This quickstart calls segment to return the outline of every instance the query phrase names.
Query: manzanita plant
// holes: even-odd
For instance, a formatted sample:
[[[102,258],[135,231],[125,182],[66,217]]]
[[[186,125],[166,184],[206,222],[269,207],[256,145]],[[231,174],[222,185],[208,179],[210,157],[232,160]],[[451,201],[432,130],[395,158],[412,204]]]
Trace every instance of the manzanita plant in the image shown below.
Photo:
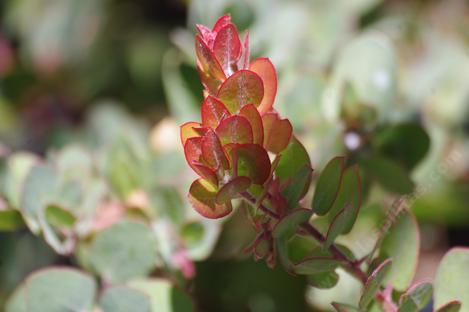
[[[312,167],[307,151],[293,133],[290,121],[281,117],[274,107],[277,90],[277,75],[273,63],[267,58],[260,58],[250,61],[249,46],[249,33],[245,34],[243,42],[229,15],[219,18],[212,29],[198,24],[195,39],[197,67],[203,87],[204,100],[201,105],[201,122],[185,122],[181,127],[181,138],[187,163],[199,177],[190,186],[188,198],[194,209],[203,216],[214,219],[228,216],[240,199],[247,203],[251,223],[257,234],[253,242],[246,248],[257,260],[264,259],[271,268],[279,261],[286,271],[295,275],[305,275],[312,286],[320,288],[334,287],[339,278],[335,270],[340,266],[358,279],[363,285],[363,290],[357,306],[338,303],[331,304],[338,311],[366,311],[376,309],[387,311],[418,311],[424,308],[432,296],[432,285],[427,283],[418,284],[403,292],[393,288],[391,283],[385,284],[393,262],[384,252],[378,252],[379,244],[366,256],[359,259],[346,247],[335,242],[338,236],[350,232],[357,218],[362,202],[360,172],[358,165],[343,157],[336,157],[329,162],[317,180],[311,208],[301,207],[312,180]],[[457,311],[461,304],[453,300],[438,311]],[[303,242],[299,252],[298,238],[311,238]]]

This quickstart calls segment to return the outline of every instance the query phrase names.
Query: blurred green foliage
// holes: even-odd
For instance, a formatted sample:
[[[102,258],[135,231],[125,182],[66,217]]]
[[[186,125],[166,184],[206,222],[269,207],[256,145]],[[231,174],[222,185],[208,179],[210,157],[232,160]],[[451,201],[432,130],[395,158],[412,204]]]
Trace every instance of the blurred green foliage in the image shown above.
[[[16,289],[6,311],[24,311],[14,303],[26,286],[35,289],[34,283],[54,285],[54,277],[42,270],[25,280],[30,273],[50,265],[73,266],[89,273],[85,274],[69,268],[61,280],[79,278],[84,283],[94,283],[93,275],[99,278],[96,287],[118,283],[97,299],[95,294],[82,295],[76,306],[98,304],[105,311],[117,311],[114,306],[146,301],[149,307],[167,305],[167,311],[188,311],[193,302],[205,311],[244,311],[298,311],[330,309],[329,298],[356,306],[360,286],[341,270],[338,285],[328,291],[307,286],[306,281],[246,260],[242,250],[253,237],[235,216],[226,222],[208,221],[193,213],[184,195],[193,176],[186,170],[179,142],[177,124],[196,119],[202,98],[201,87],[194,63],[193,36],[195,23],[212,25],[217,17],[229,11],[241,32],[249,28],[253,56],[271,56],[280,76],[276,108],[289,118],[312,160],[315,182],[331,157],[341,154],[361,165],[362,188],[368,205],[360,213],[354,230],[340,240],[359,257],[370,251],[373,244],[365,243],[373,228],[382,226],[389,201],[406,194],[407,203],[421,224],[447,228],[451,245],[452,228],[460,227],[467,242],[469,186],[469,6],[462,0],[437,1],[323,0],[266,1],[230,0],[155,1],[143,0],[9,0],[0,2],[0,257],[0,307]],[[403,239],[391,230],[384,240],[383,258],[400,251],[398,242]],[[405,237],[416,238],[414,224],[406,218],[395,224]],[[399,276],[392,275],[404,291],[415,271]],[[438,306],[452,298],[446,291],[435,296]],[[72,282],[70,288],[57,289],[67,297],[77,285]],[[450,254],[439,271],[440,276],[455,256]],[[50,311],[61,311],[61,302],[50,302]],[[416,255],[406,254],[411,263]],[[311,203],[311,191],[305,201]]]

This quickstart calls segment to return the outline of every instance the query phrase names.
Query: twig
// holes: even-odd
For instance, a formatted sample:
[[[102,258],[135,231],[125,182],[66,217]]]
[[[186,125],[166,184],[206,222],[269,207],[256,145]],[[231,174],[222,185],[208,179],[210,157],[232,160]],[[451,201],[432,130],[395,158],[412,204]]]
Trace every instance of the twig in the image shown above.
[[[364,284],[366,283],[367,279],[367,275],[361,270],[359,261],[353,261],[348,258],[335,244],[331,244],[329,250],[334,257],[336,259],[342,262],[346,270],[352,274],[357,278]],[[278,220],[282,217],[279,214],[271,210],[262,204],[258,204],[256,198],[248,192],[242,192],[241,195],[247,202],[255,207],[257,206],[261,211],[273,218]],[[301,226],[303,230],[304,230],[320,243],[325,243],[326,239],[323,234],[312,225],[308,221]]]

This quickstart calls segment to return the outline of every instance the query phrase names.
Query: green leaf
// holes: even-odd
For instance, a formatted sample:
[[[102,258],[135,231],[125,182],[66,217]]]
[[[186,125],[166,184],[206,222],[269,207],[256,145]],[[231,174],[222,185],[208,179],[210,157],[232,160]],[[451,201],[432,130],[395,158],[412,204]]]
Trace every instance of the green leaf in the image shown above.
[[[333,302],[332,305],[335,309],[338,312],[362,312],[362,310],[353,306],[346,304]]]
[[[78,270],[62,267],[51,267],[37,271],[29,276],[22,285],[13,295],[7,305],[7,312],[23,312],[22,308],[28,307],[27,312],[40,312],[87,311],[91,309],[94,299],[96,291],[96,284],[92,277]]]
[[[354,213],[355,213],[351,204],[346,204],[344,208],[337,214],[331,223],[328,230],[327,234],[327,238],[324,244],[324,248],[329,248],[330,246],[338,236],[344,232],[351,219],[355,218]]]
[[[294,270],[297,274],[308,275],[316,274],[321,273],[332,271],[340,265],[340,261],[334,259],[329,257],[311,257],[300,262],[295,265]]]
[[[409,170],[415,167],[418,163],[427,153],[430,147],[430,138],[421,125],[409,122],[388,126],[377,132],[374,137],[372,143],[381,154],[385,155],[391,159],[397,160]]]
[[[40,229],[40,226],[37,220],[42,213],[44,208],[52,202],[59,185],[57,174],[53,167],[47,164],[38,164],[33,166],[25,179],[21,203],[21,211],[28,226],[33,233],[38,233]]]
[[[21,195],[24,182],[31,168],[38,162],[38,158],[34,155],[30,153],[23,152],[19,152],[13,154],[9,156],[7,161],[4,188],[5,197],[9,203],[9,205],[16,209],[20,208]]]
[[[414,188],[414,184],[405,170],[397,163],[385,157],[375,155],[367,158],[362,161],[361,164],[365,171],[385,189],[396,194],[407,194],[412,192]]]
[[[24,222],[21,215],[17,210],[9,209],[7,210],[0,210],[0,231],[11,231],[15,230],[24,225]]]
[[[282,238],[286,239],[291,237],[297,232],[300,227],[300,225],[308,221],[311,216],[312,211],[308,209],[295,209],[290,212],[277,223],[272,233],[273,237],[277,239]]]
[[[451,249],[443,258],[437,270],[437,271],[434,283],[435,293],[434,298],[435,306],[440,306],[450,301],[457,300],[461,302],[461,310],[465,311],[469,309],[469,259],[469,248],[464,248],[460,247]]]
[[[76,217],[69,211],[65,209],[55,205],[49,205],[45,210],[45,214],[46,218],[49,223],[50,224],[55,227],[63,227],[70,228],[74,225],[76,221]]]
[[[456,312],[460,311],[461,307],[461,302],[456,300],[447,303],[440,307],[435,310],[437,312]]]
[[[117,283],[124,282],[130,279],[146,275],[155,267],[157,259],[156,242],[155,236],[147,226],[143,224],[131,221],[121,221],[97,233],[91,244],[90,251],[90,261],[97,272],[105,281]]]
[[[313,274],[307,276],[307,280],[309,285],[317,288],[324,289],[328,289],[334,287],[337,283],[339,279],[339,275],[334,271],[327,271],[325,272]]]
[[[280,153],[280,160],[277,167],[275,171],[276,176],[282,180],[285,180],[294,176],[306,165],[311,166],[310,158],[306,150],[302,144],[294,137],[290,141],[289,145]]]
[[[306,165],[296,173],[290,180],[285,188],[282,192],[282,194],[287,200],[287,204],[288,208],[292,209],[297,208],[300,200],[304,197],[305,193],[305,189],[307,190],[311,182],[312,170],[309,165]]]
[[[383,259],[391,258],[393,261],[392,269],[386,278],[386,283],[392,284],[395,289],[401,291],[405,291],[410,285],[414,276],[418,261],[420,242],[420,236],[417,222],[412,214],[407,211],[403,211],[395,217],[394,223],[384,237],[380,249],[380,258]]]
[[[5,304],[5,312],[28,312],[27,301],[26,302],[27,299],[25,291],[25,286],[22,284],[16,288],[12,295],[10,296]]]
[[[345,157],[336,157],[331,160],[328,163],[321,173],[319,177],[317,182],[313,199],[312,203],[312,207],[315,213],[322,216],[326,214],[332,207],[335,200],[338,195],[344,169],[345,169]]]
[[[330,220],[334,220],[339,213],[347,206],[349,206],[344,216],[343,223],[341,226],[341,234],[345,234],[351,231],[360,210],[362,198],[361,191],[361,182],[358,165],[351,166],[344,171],[339,191],[333,206],[328,215]]]
[[[401,296],[400,301],[399,308],[399,312],[416,312],[422,310],[428,303],[432,298],[433,291],[433,287],[431,283],[420,283],[410,288],[406,293]]]
[[[218,192],[215,199],[218,204],[222,204],[226,203],[230,201],[241,192],[245,191],[251,184],[251,179],[243,176],[239,176],[234,178],[223,186]]]
[[[150,299],[147,295],[140,291],[132,288],[121,286],[114,286],[116,287],[107,288],[101,296],[99,301],[99,305],[103,312],[125,312],[129,311],[140,312],[150,312],[152,311]]]
[[[149,296],[153,312],[187,312],[194,311],[194,305],[190,297],[189,297],[171,284],[168,280],[155,278],[149,279],[141,279],[130,282],[129,286],[135,289],[137,289]]]
[[[372,301],[377,291],[378,291],[386,276],[390,270],[392,265],[392,259],[387,259],[376,268],[368,279],[366,283],[359,302],[359,307],[364,310]]]

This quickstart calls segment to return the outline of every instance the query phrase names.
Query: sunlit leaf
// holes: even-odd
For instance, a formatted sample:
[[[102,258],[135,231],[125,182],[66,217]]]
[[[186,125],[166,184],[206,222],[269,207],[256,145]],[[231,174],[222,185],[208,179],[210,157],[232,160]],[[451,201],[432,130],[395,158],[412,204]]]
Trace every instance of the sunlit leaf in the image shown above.
[[[75,223],[76,221],[76,217],[69,211],[63,208],[56,205],[50,205],[46,207],[45,212],[45,216],[47,220],[52,226],[57,227],[63,227],[68,228],[72,227]]]
[[[256,58],[250,65],[250,70],[258,74],[261,78],[263,82],[264,90],[264,96],[258,108],[261,113],[265,113],[269,111],[272,107],[274,103],[275,98],[277,91],[277,76],[275,68],[270,59],[266,58]]]
[[[209,129],[202,138],[201,142],[201,146],[203,159],[210,167],[215,169],[222,168],[229,169],[229,164],[228,159],[222,146],[220,140],[218,136],[213,129]]]
[[[200,135],[198,131],[193,128],[200,128],[201,124],[197,122],[187,122],[180,126],[180,136],[183,147],[185,145],[188,139],[195,137],[199,137]]]
[[[223,71],[222,67],[210,49],[199,35],[196,35],[195,46],[198,63],[203,71],[207,73],[212,77],[222,82],[225,78],[225,75]]]
[[[245,105],[252,104],[258,107],[262,100],[264,93],[262,79],[254,72],[247,70],[239,70],[232,75],[227,79],[223,83],[220,87],[218,92],[218,96],[231,113],[235,113]]]
[[[241,56],[241,42],[236,28],[233,24],[229,24],[224,26],[219,30],[217,35],[215,39],[213,48],[214,54],[220,62],[226,73],[230,74],[233,70],[232,67],[236,65],[237,62]]]
[[[207,96],[202,103],[201,108],[202,124],[207,127],[216,128],[224,118],[231,116],[228,110],[222,102],[216,98],[211,96]]]
[[[253,133],[251,125],[247,119],[243,117],[238,115],[234,115],[227,118],[222,121],[216,129],[216,132],[219,137],[222,144],[223,145],[231,143],[238,143],[240,144],[253,143]]]
[[[459,312],[461,308],[462,305],[460,301],[454,300],[443,305],[435,310],[437,312]]]

